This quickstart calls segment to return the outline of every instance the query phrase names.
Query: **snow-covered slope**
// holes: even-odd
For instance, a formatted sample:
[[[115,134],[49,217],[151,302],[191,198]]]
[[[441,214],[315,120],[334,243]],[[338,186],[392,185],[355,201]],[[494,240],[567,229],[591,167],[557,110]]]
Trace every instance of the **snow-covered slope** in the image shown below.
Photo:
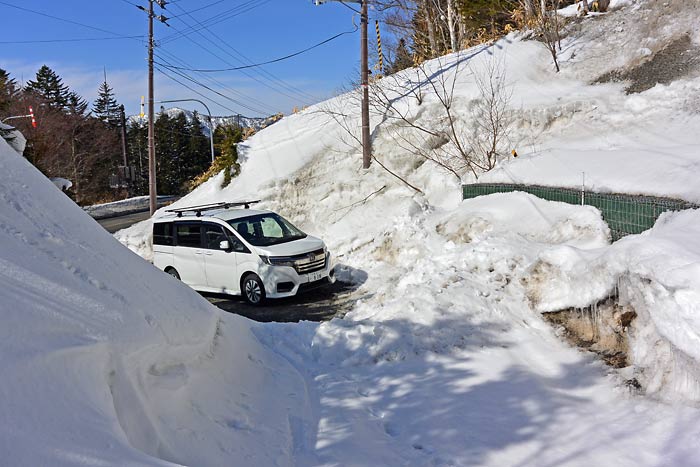
[[[0,357],[0,421],[0,464],[11,466],[66,465],[225,465],[224,459],[234,459],[242,465],[293,465],[297,425],[301,427],[308,412],[303,381],[287,363],[256,341],[247,320],[222,313],[199,296],[127,250],[0,138],[0,166],[4,178],[0,191]]]
[[[697,345],[697,245],[696,212],[664,217],[652,232],[607,246],[607,229],[594,209],[550,203],[519,193],[461,201],[458,180],[395,141],[397,127],[392,115],[373,109],[372,132],[375,157],[389,169],[422,192],[416,191],[374,162],[370,170],[361,170],[361,153],[354,139],[359,133],[358,95],[352,92],[287,118],[247,140],[241,147],[244,158],[241,175],[222,191],[219,176],[178,202],[180,206],[255,198],[326,241],[341,263],[338,276],[357,285],[352,312],[328,323],[272,324],[256,327],[255,334],[305,373],[315,417],[313,444],[304,446],[301,465],[521,465],[651,465],[698,466],[700,425]],[[612,69],[638,63],[634,54],[641,44],[621,24],[639,18],[659,25],[659,46],[676,35],[697,34],[697,11],[676,2],[631,1],[621,10],[583,20],[563,42],[562,73],[556,75],[543,45],[511,35],[501,41],[427,63],[425,75],[456,79],[454,112],[458,126],[469,129],[474,123],[470,109],[478,94],[473,77],[495,60],[504,64],[517,120],[510,141],[521,157],[505,161],[479,180],[520,181],[578,187],[584,171],[590,188],[700,199],[698,114],[692,102],[700,102],[700,91],[692,75],[632,96],[624,93],[625,83],[589,84]],[[562,307],[590,305],[619,289],[621,299],[639,309],[630,337],[634,367],[615,372],[560,341],[537,313]],[[446,124],[436,94],[409,69],[380,84],[414,124],[440,129]],[[118,234],[118,238],[145,256],[149,254],[148,222]],[[434,141],[418,135],[410,143],[427,151]],[[689,11],[690,19],[665,15],[668,7]],[[625,382],[635,377],[644,385],[641,394],[629,389]]]

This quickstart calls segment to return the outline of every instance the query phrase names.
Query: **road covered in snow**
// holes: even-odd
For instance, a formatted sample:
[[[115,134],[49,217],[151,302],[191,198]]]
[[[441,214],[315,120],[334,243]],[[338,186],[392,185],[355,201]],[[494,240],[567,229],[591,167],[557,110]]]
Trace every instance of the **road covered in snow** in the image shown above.
[[[1,451],[7,465],[474,466],[691,466],[700,464],[700,336],[699,211],[665,214],[651,231],[610,244],[608,228],[595,208],[548,202],[524,193],[502,194],[462,201],[456,178],[396,144],[391,117],[373,114],[374,156],[422,191],[418,192],[374,163],[369,171],[360,170],[361,152],[333,116],[341,109],[354,117],[357,101],[351,93],[295,114],[256,134],[241,146],[242,174],[223,190],[220,174],[174,206],[254,198],[326,241],[338,264],[337,278],[353,287],[344,315],[325,322],[258,323],[217,309],[194,291],[150,266],[150,221],[118,233],[115,237],[142,257],[128,251],[77,208],[25,160],[0,139],[0,163],[8,178],[0,189],[0,299],[3,315],[0,344]],[[550,159],[595,173],[597,186],[628,186],[643,192],[649,180],[654,191],[700,198],[698,187],[678,189],[676,175],[679,164],[695,171],[699,141],[687,130],[682,150],[671,153],[654,137],[636,162],[643,169],[645,157],[679,162],[636,171],[629,161],[635,141],[615,136],[664,126],[671,135],[700,122],[696,112],[654,104],[671,99],[699,99],[700,93],[690,78],[640,94],[650,104],[638,120],[621,84],[589,85],[585,47],[563,60],[563,73],[555,75],[543,46],[512,35],[502,41],[428,64],[434,74],[457,73],[457,102],[468,108],[475,95],[473,75],[495,57],[504,63],[522,116],[557,107],[544,121],[520,120],[512,138],[537,135],[536,151],[498,165],[504,171]],[[636,310],[637,318],[630,326],[630,366],[611,369],[594,355],[569,346],[540,313],[593,305],[610,297]],[[395,97],[414,121],[441,125],[439,105],[427,86],[420,106],[409,93]],[[626,167],[624,182],[614,185],[621,175],[584,151],[568,150],[582,127],[608,145],[611,167]],[[416,75],[410,69],[397,77],[411,84]],[[471,125],[469,112],[459,112],[460,125]],[[581,36],[565,40],[565,47],[579,47]],[[416,138],[417,147],[426,148],[435,142]],[[597,60],[601,75],[609,64]],[[351,117],[351,132],[360,123]],[[608,40],[621,40],[622,30]]]

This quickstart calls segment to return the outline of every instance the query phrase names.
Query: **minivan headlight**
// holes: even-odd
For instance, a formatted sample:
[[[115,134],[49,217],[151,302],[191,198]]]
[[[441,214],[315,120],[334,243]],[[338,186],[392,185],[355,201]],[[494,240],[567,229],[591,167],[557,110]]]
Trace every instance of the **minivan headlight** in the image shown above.
[[[266,264],[273,266],[283,266],[294,267],[294,262],[292,259],[284,257],[273,257],[265,256],[261,255],[260,257],[262,261]]]

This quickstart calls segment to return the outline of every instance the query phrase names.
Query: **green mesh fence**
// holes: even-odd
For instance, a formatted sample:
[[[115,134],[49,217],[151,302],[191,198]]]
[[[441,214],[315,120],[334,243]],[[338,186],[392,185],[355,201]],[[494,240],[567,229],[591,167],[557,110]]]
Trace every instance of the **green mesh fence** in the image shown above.
[[[580,189],[561,188],[532,185],[510,184],[471,184],[463,186],[463,200],[489,194],[519,191],[529,193],[546,200],[562,202],[579,205],[584,204],[594,206],[601,211],[604,219],[610,228],[613,240],[617,240],[622,237],[631,234],[638,234],[652,227],[662,212],[700,208],[699,205],[676,199],[634,195],[584,192]]]

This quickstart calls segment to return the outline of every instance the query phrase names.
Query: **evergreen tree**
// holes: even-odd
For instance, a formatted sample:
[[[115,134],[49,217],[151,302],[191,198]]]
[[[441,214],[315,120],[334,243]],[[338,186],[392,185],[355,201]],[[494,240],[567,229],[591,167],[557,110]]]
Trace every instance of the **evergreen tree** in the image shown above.
[[[69,113],[75,115],[80,116],[84,115],[88,107],[87,101],[80,96],[76,92],[71,91],[68,96],[68,101],[65,110]]]
[[[48,66],[44,65],[38,70],[35,81],[30,80],[25,87],[27,91],[35,93],[46,100],[51,107],[57,109],[65,109],[69,104],[72,94],[67,86],[63,83],[61,78],[52,70]]]
[[[406,43],[405,39],[400,39],[400,40],[395,53],[395,57],[389,68],[389,74],[392,74],[413,66],[414,65],[413,58],[410,52]]]
[[[137,176],[132,187],[132,193],[135,195],[144,195],[148,193],[148,142],[147,138],[148,132],[148,128],[147,123],[143,120],[139,120],[127,124],[127,143],[129,164],[135,168]]]
[[[201,174],[207,170],[211,163],[211,152],[208,134],[203,131],[202,121],[200,120],[198,112],[194,112],[191,121],[188,126],[189,140],[187,151],[188,164],[188,169],[187,180],[191,179]]]
[[[19,90],[16,81],[10,78],[9,73],[0,68],[0,115],[5,116],[9,110],[11,102],[16,99]]]
[[[95,117],[110,125],[115,127],[119,125],[119,107],[114,93],[112,89],[105,80],[100,86],[98,93],[98,97],[94,103],[93,108],[93,113]]]
[[[237,147],[238,143],[242,141],[243,135],[242,129],[236,125],[224,125],[217,127],[215,133],[215,141],[219,154],[217,157],[217,165],[221,167],[224,171],[224,180],[221,187],[227,186],[230,183],[231,179],[239,174],[240,170],[240,165],[238,161],[238,156]]]

